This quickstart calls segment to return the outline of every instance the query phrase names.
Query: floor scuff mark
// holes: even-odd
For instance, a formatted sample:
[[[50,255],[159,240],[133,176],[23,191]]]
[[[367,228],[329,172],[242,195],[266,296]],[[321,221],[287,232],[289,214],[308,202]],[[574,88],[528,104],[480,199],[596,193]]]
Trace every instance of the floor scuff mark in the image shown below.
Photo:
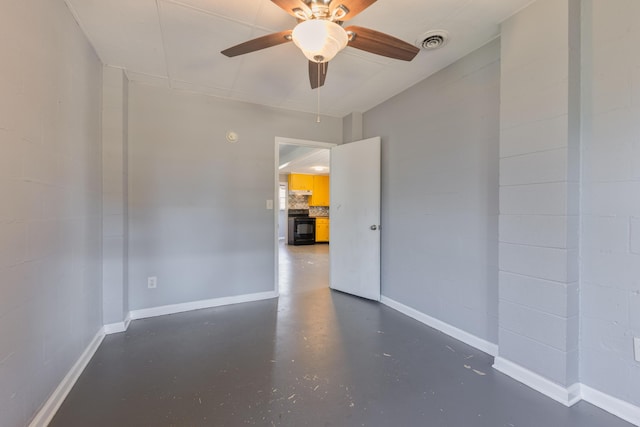
[[[465,364],[466,365],[463,365],[465,369],[471,370],[475,373],[480,376],[486,376],[486,373],[476,369],[471,369],[473,368],[469,365]]]

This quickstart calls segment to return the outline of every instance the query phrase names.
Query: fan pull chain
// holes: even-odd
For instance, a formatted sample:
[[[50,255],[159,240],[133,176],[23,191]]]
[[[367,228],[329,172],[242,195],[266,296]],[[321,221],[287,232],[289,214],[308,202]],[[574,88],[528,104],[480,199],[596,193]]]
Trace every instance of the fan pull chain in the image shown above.
[[[321,78],[320,74],[321,70],[321,64],[319,61],[317,64],[318,68],[317,77],[318,81],[317,94],[317,118],[316,122],[319,123],[321,122],[320,115],[320,82]]]

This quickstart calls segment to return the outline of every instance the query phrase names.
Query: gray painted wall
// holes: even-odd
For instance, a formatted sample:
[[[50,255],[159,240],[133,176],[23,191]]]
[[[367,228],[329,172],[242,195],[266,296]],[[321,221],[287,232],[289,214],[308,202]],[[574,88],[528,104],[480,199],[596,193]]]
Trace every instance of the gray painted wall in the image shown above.
[[[33,2],[3,1],[0,14],[0,50],[2,58],[0,71],[0,225],[0,425],[13,427],[27,425],[36,412],[58,385],[102,326],[101,271],[101,153],[100,141],[101,64],[62,0]]]
[[[497,344],[497,260],[499,71],[500,41],[494,41],[399,95],[364,114],[364,137],[382,136],[382,294],[390,298],[491,342]]]
[[[569,386],[579,381],[578,350],[578,232],[579,126],[579,56],[572,56],[571,52],[579,53],[579,0],[539,0],[502,24],[500,146],[500,235],[499,274],[500,287],[499,356],[564,386]],[[541,21],[545,21],[545,32],[537,31]]]
[[[128,82],[123,70],[107,66],[103,66],[102,127],[103,201],[103,320],[105,325],[123,322],[128,312],[128,234],[127,195],[128,185],[127,160],[128,150],[127,146],[128,130],[127,98]]]
[[[129,93],[129,272],[130,306],[132,310],[199,300],[270,291],[274,290],[274,211],[265,209],[266,200],[275,198],[275,136],[340,143],[342,136],[342,119],[324,117],[320,124],[316,124],[314,115],[277,110],[245,103],[227,101],[204,96],[132,84]],[[228,129],[239,133],[239,143],[228,143],[224,137]],[[147,289],[147,276],[158,276],[158,289]]]
[[[586,0],[583,6],[583,86],[584,90],[583,141],[581,268],[581,379],[584,384],[640,406],[640,364],[633,359],[632,336],[640,336],[640,53],[640,2],[623,0],[598,1]]]
[[[357,141],[363,139],[363,114],[359,112],[353,112],[343,118],[343,141],[344,143]]]

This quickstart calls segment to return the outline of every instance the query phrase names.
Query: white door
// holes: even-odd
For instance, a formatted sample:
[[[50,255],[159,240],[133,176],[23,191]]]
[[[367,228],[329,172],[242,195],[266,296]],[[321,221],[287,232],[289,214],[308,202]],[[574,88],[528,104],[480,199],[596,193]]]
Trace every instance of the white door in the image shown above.
[[[330,212],[330,288],[377,301],[380,299],[380,139],[378,137],[333,147],[331,151]]]

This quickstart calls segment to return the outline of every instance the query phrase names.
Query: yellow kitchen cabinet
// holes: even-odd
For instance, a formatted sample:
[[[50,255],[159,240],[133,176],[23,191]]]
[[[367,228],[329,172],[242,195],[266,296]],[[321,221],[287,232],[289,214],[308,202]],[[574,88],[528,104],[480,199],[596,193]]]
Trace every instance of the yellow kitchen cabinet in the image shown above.
[[[330,228],[330,222],[329,218],[316,218],[316,242],[329,242]]]
[[[298,190],[309,191],[313,191],[314,181],[314,175],[298,174],[289,174],[289,190],[300,191]]]
[[[309,206],[329,206],[330,202],[330,191],[329,176],[323,175],[313,175],[313,191],[312,195],[309,200]]]

